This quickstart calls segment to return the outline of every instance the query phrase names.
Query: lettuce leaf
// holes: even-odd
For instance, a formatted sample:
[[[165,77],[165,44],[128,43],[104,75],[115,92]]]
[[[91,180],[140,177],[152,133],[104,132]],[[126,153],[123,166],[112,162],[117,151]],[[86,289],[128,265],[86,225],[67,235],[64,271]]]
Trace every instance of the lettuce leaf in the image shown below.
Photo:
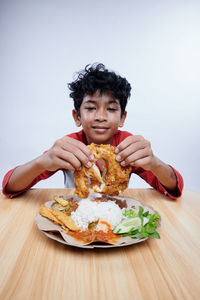
[[[138,213],[131,209],[125,211],[123,214],[125,217],[130,219],[138,217],[141,219],[141,227],[140,229],[136,229],[132,228],[129,232],[121,234],[120,233],[120,232],[116,234],[120,234],[122,236],[128,236],[135,239],[138,238],[143,238],[150,237],[158,239],[160,239],[160,235],[159,234],[156,230],[158,226],[158,222],[161,217],[160,216],[158,213],[150,214],[149,211],[144,212],[144,211],[143,207],[139,206],[139,210]],[[120,225],[119,223],[118,226]]]

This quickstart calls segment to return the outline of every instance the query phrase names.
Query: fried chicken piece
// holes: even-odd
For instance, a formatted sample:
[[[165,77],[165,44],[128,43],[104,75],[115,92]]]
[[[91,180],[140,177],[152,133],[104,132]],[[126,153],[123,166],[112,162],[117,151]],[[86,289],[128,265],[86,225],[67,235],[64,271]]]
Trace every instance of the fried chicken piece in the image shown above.
[[[89,190],[88,189],[89,183],[88,178],[85,174],[85,168],[83,167],[82,169],[78,171],[74,171],[74,182],[76,190],[75,189],[75,194],[76,194],[81,198],[87,198],[89,194]]]
[[[109,195],[118,195],[120,191],[126,190],[129,180],[129,175],[131,171],[131,167],[122,167],[119,162],[116,161],[115,147],[108,145],[97,145],[93,143],[87,146],[92,152],[94,156],[94,162],[91,168],[82,167],[80,171],[74,171],[74,181],[76,189],[75,192],[80,198],[87,198],[89,194],[89,188],[96,192]],[[103,159],[104,163],[102,177],[96,163],[99,159]],[[88,182],[90,177],[90,183]]]
[[[102,184],[104,183],[99,170],[95,163],[93,163],[93,164],[90,168],[82,167],[81,170],[77,171],[74,172],[74,181],[76,189],[76,194],[81,198],[87,198],[89,194],[89,185],[92,190],[94,186],[96,189]],[[90,180],[90,185],[89,182],[89,178]]]
[[[64,230],[79,231],[80,229],[73,221],[71,217],[66,215],[66,214],[58,210],[54,210],[49,208],[44,205],[43,204],[40,208],[40,214],[45,217],[52,221],[56,224],[61,225]]]

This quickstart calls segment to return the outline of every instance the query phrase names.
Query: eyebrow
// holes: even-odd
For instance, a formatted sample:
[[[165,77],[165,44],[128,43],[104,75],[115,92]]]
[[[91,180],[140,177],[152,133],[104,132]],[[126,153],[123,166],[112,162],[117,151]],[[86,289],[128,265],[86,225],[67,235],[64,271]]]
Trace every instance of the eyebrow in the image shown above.
[[[119,100],[112,100],[108,101],[108,104],[115,104],[119,105]],[[85,104],[88,103],[94,104],[98,101],[95,100],[89,99],[84,102]]]
[[[89,100],[91,99],[87,100],[83,103],[85,104],[88,103],[92,103],[93,104],[97,102],[94,100]]]
[[[110,100],[109,103],[110,104],[114,103],[115,104],[119,105],[119,103],[120,105],[119,100]]]

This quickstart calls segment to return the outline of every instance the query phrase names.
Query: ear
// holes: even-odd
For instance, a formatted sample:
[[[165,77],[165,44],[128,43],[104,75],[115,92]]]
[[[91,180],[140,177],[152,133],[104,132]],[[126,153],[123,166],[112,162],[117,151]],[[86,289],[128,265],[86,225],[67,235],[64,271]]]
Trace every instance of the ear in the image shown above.
[[[81,126],[81,118],[78,114],[78,113],[74,108],[72,111],[72,115],[74,119],[76,126],[79,127]]]
[[[127,112],[125,111],[122,116],[120,122],[119,127],[123,127],[124,125],[125,120],[127,115]]]

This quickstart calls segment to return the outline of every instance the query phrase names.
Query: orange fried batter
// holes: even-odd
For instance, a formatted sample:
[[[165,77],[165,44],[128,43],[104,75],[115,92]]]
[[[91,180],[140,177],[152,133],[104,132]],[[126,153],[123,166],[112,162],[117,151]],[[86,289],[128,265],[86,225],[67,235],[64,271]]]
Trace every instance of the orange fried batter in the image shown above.
[[[62,212],[58,210],[51,209],[47,207],[44,205],[43,204],[40,208],[40,214],[45,217],[52,221],[56,224],[61,225],[66,231],[68,230],[77,231],[81,229],[73,222],[73,221],[71,217]]]
[[[40,214],[45,217],[51,220],[56,224],[59,224],[59,222],[56,217],[52,214],[52,209],[49,208],[44,205],[43,204],[40,208]]]
[[[94,162],[91,168],[82,167],[80,171],[74,171],[74,181],[76,189],[75,192],[80,198],[87,198],[89,194],[89,188],[96,192],[103,194],[112,195],[118,195],[120,191],[126,190],[129,180],[129,175],[131,171],[131,167],[122,167],[119,162],[116,161],[115,147],[110,145],[97,145],[93,143],[87,146],[92,152],[94,156]],[[102,176],[96,164],[99,158],[103,159],[104,163],[103,171]],[[90,177],[90,183],[88,182]]]

